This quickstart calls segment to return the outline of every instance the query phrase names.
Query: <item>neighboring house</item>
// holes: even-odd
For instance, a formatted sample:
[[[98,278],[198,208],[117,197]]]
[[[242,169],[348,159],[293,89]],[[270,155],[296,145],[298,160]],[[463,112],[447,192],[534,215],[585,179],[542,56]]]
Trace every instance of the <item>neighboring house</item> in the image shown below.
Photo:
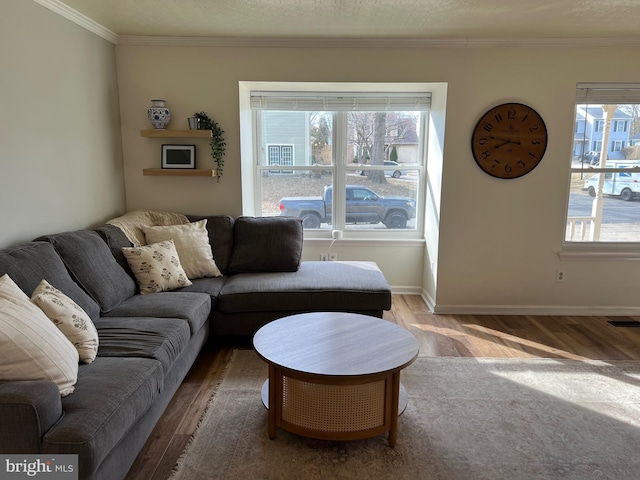
[[[403,123],[402,128],[403,132],[391,132],[391,135],[387,137],[386,141],[387,149],[387,160],[390,160],[390,153],[393,147],[395,147],[397,155],[397,162],[401,164],[415,164],[417,160],[417,154],[419,142],[419,138],[416,129],[416,124],[414,120],[408,117]]]
[[[603,133],[604,127],[604,112],[602,107],[589,107],[587,109],[579,105],[577,108],[574,141],[573,156],[580,157],[590,151],[600,152],[602,148]],[[609,134],[609,139],[607,149],[607,158],[612,159],[624,159],[625,157],[622,150],[630,144],[630,133],[632,117],[619,109],[616,109]]]
[[[308,125],[307,112],[271,111],[263,111],[262,145],[264,158],[263,162],[269,165],[284,167],[295,165],[309,165],[311,161],[311,156],[307,125]],[[271,173],[291,173],[291,170],[283,169],[274,169]]]
[[[639,132],[629,138],[629,142],[630,142],[629,146],[640,146],[640,130]]]
[[[263,162],[277,167],[331,164],[331,145],[327,145],[318,151],[312,151],[308,128],[309,122],[309,112],[299,111],[287,111],[265,110],[261,121]],[[394,128],[385,139],[386,149],[386,160],[389,160],[391,149],[395,146],[398,163],[416,164],[419,140],[416,130],[416,122],[411,119],[406,119]],[[285,168],[272,169],[268,174],[287,174],[293,172]],[[355,146],[349,145],[349,154],[352,158],[356,155]]]

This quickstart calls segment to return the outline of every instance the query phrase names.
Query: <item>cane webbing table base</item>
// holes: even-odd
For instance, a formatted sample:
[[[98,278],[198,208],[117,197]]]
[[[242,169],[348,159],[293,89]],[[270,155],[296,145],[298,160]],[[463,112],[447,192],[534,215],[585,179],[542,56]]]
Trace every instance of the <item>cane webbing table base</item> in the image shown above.
[[[325,439],[340,439],[344,440],[365,438],[379,433],[368,433],[385,427],[385,394],[386,382],[382,380],[371,384],[355,385],[326,385],[300,381],[283,377],[282,417],[278,423],[286,429],[309,437]],[[408,403],[408,395],[405,388],[400,384],[398,416],[404,412]],[[263,404],[269,409],[269,380],[265,380],[261,393]]]
[[[262,387],[262,401],[269,410],[269,437],[275,439],[277,427],[308,437],[330,440],[352,440],[370,437],[389,432],[389,445],[394,446],[396,441],[398,416],[407,406],[408,396],[400,383],[400,371],[414,361],[420,348],[413,335],[398,325],[373,317],[349,313],[320,312],[290,316],[274,321],[261,328],[254,337],[255,350],[269,365],[269,378]]]

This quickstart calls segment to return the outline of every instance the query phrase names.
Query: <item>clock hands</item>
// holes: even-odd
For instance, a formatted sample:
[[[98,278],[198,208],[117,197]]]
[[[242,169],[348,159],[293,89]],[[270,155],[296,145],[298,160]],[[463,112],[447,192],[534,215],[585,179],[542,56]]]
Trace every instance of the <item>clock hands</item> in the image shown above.
[[[503,143],[494,146],[494,150],[508,144],[515,144],[520,146],[521,142],[508,139],[506,139],[498,137],[490,136],[489,138],[502,141]]]

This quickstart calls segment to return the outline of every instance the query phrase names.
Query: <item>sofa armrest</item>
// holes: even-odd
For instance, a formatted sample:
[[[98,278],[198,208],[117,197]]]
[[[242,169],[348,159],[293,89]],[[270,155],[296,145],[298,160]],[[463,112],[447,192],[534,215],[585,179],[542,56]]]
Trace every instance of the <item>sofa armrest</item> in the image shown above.
[[[62,416],[62,405],[61,398],[58,388],[54,382],[42,381],[12,381],[10,382],[0,382],[0,452],[8,454],[31,454],[40,452],[42,437]]]

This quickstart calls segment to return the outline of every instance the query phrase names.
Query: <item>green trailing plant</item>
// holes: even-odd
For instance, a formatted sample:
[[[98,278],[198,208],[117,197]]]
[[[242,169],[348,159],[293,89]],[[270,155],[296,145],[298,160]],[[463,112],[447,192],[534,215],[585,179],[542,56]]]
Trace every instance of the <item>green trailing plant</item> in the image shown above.
[[[219,182],[223,172],[224,162],[224,156],[226,149],[226,144],[224,140],[224,132],[217,123],[208,116],[206,112],[202,111],[194,114],[195,117],[199,119],[199,129],[206,130],[211,130],[212,136],[210,143],[211,151],[211,155],[217,166],[216,170],[217,180]]]

